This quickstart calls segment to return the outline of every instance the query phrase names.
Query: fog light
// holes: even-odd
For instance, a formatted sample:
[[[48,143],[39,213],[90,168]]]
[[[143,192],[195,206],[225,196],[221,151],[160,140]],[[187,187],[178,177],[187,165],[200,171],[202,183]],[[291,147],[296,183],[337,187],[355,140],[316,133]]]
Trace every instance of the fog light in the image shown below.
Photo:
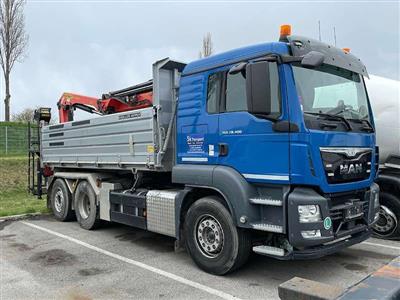
[[[301,231],[301,234],[303,238],[308,239],[317,238],[321,237],[321,233],[320,230],[309,230],[307,231]]]
[[[318,205],[299,205],[298,207],[299,219],[300,223],[304,223],[317,222],[322,220],[321,218],[320,209]]]

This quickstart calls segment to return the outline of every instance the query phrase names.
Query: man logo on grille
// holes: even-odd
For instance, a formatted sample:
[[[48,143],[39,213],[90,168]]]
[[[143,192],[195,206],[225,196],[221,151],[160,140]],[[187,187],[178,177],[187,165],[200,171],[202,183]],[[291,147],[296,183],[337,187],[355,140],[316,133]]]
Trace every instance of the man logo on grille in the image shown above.
[[[340,174],[343,175],[354,175],[359,174],[363,172],[362,163],[352,163],[350,164],[341,164],[340,167]]]

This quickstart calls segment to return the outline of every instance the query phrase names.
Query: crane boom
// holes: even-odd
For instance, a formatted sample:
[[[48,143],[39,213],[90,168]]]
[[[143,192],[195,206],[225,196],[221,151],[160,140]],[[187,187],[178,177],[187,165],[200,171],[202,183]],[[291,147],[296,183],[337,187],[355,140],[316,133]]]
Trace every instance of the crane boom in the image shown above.
[[[117,91],[104,94],[101,99],[72,93],[63,93],[57,104],[59,112],[59,122],[62,123],[73,121],[73,113],[76,108],[80,109],[90,113],[94,113],[103,115],[139,109],[151,106],[153,97],[152,85],[152,81],[147,81],[147,82]]]

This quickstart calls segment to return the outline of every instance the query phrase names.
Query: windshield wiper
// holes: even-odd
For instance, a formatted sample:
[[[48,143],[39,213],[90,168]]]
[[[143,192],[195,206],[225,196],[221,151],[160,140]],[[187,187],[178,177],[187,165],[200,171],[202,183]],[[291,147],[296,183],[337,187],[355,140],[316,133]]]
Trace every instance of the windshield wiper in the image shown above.
[[[359,112],[358,111],[353,109],[349,107],[346,107],[346,106],[342,108],[338,108],[338,107],[331,110],[326,113],[328,114],[332,113],[332,115],[336,115],[335,116],[340,114],[344,112],[351,111],[349,112],[356,113],[358,116],[359,114]]]
[[[303,112],[306,114],[318,116],[323,117],[328,120],[334,120],[341,121],[345,126],[348,132],[353,130],[350,124],[345,118],[340,116],[323,113],[311,112],[305,112],[307,111]]]
[[[368,132],[373,132],[374,130],[374,129],[371,123],[366,119],[347,119],[353,122],[361,124],[365,124],[366,126],[364,127],[359,128],[362,130],[370,131]]]

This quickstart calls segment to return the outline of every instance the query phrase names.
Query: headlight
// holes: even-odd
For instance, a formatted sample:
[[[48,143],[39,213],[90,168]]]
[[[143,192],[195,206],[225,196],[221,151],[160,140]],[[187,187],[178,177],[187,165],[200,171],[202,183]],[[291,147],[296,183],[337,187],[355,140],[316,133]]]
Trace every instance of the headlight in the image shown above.
[[[317,222],[322,220],[321,218],[320,209],[318,205],[299,205],[298,207],[299,219],[300,223],[304,223]]]

